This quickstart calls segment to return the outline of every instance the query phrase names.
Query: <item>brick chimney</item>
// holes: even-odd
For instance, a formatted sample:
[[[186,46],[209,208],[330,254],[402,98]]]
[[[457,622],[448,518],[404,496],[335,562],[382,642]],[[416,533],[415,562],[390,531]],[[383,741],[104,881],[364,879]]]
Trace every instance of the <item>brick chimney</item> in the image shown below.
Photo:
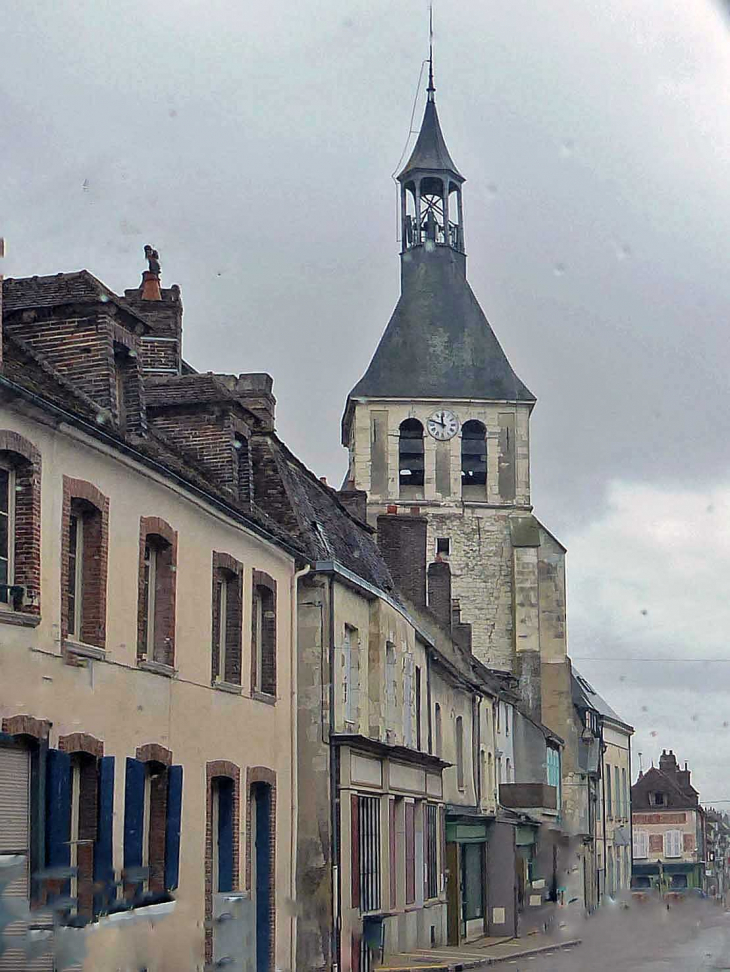
[[[461,613],[460,600],[453,597],[451,605],[451,626],[453,639],[465,652],[472,653],[472,624],[461,621]]]
[[[159,255],[155,249],[147,245],[144,252],[150,269],[143,271],[139,288],[125,290],[124,299],[150,325],[151,331],[141,339],[140,362],[143,372],[155,375],[180,374],[182,362],[182,318],[183,310],[179,287],[175,285],[168,289],[161,288]]]
[[[408,514],[388,513],[377,516],[377,543],[393,577],[397,589],[418,607],[426,607],[426,562],[427,540],[427,518],[417,513]]]
[[[688,768],[688,763],[684,762],[684,769],[677,772],[677,781],[683,788],[688,789],[691,785],[691,774]]]
[[[273,384],[273,379],[268,373],[252,373],[236,375],[217,374],[216,378],[233,394],[240,400],[242,404],[258,418],[264,431],[274,431],[275,425],[275,412],[276,400],[272,392]]]
[[[338,498],[352,516],[363,523],[367,523],[367,492],[362,490],[358,490],[348,485],[348,488],[338,491]]]
[[[3,280],[4,278],[2,273],[0,273],[0,366],[2,363],[3,343],[2,320],[3,285]],[[5,256],[5,242],[4,238],[0,237],[0,260]]]
[[[676,758],[672,750],[663,750],[662,756],[660,757],[659,764],[659,770],[672,777],[676,777],[679,769]]]
[[[451,631],[452,619],[451,574],[449,565],[446,561],[438,560],[429,564],[427,574],[428,606],[430,610],[447,630]]]

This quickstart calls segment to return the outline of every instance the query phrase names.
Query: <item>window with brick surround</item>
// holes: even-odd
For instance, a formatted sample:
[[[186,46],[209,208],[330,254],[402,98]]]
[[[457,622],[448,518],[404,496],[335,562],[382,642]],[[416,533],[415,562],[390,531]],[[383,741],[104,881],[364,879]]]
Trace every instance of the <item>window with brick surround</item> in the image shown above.
[[[138,629],[138,657],[140,661],[149,661],[170,667],[174,666],[176,568],[177,548],[177,535],[165,521],[155,517],[141,518]]]
[[[40,611],[40,503],[41,459],[39,451],[28,440],[14,432],[0,429],[0,607],[5,606],[23,613],[38,615]]]
[[[255,691],[271,696],[276,696],[276,582],[265,573],[254,570],[252,608],[252,686]]]
[[[61,576],[62,590],[62,632],[64,638],[101,648],[105,648],[108,545],[108,522],[109,500],[92,483],[63,476],[63,519]]]
[[[242,623],[242,588],[243,566],[229,555],[213,552],[212,648],[212,681],[222,681],[237,685],[241,685]]]
[[[77,873],[71,882],[71,897],[77,899],[77,913],[83,915],[91,915],[93,909],[94,883],[94,845],[97,834],[98,809],[97,805],[99,780],[98,759],[90,754],[78,752],[71,755],[71,810],[70,865],[77,868]]]
[[[126,765],[124,828],[124,863],[127,895],[136,895],[146,891],[161,892],[177,887],[178,877],[182,797],[182,766],[170,765],[171,754],[161,747],[142,747],[138,752],[138,758],[127,758]]]

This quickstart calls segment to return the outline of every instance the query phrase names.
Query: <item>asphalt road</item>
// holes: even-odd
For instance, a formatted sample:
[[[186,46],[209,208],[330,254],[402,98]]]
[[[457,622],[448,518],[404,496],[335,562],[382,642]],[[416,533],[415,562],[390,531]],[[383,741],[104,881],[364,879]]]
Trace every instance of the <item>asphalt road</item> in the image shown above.
[[[709,904],[699,903],[691,907],[678,906],[668,911],[664,909],[619,911],[586,921],[582,928],[570,929],[582,938],[584,944],[573,949],[530,958],[512,960],[496,967],[522,972],[713,972],[730,969],[730,916]]]

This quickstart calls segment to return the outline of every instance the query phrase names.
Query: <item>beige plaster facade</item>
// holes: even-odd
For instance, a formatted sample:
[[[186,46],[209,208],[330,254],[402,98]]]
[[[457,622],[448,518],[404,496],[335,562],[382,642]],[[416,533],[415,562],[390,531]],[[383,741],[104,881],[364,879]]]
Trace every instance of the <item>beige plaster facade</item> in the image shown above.
[[[603,719],[603,740],[604,746],[596,823],[597,863],[601,893],[612,897],[627,892],[631,885],[632,850],[631,841],[631,735],[625,726]]]
[[[90,938],[90,956],[83,968],[97,972],[142,965],[158,972],[203,968],[206,906],[206,763],[225,760],[240,769],[240,803],[235,837],[240,848],[233,887],[247,891],[247,781],[262,769],[275,783],[275,963],[281,969],[293,968],[291,907],[285,907],[292,894],[292,824],[295,807],[292,797],[291,763],[294,742],[292,716],[293,556],[163,474],[73,428],[44,419],[41,412],[5,406],[0,409],[0,428],[17,432],[31,442],[41,455],[41,613],[36,626],[27,626],[3,611],[0,620],[0,714],[4,720],[20,714],[51,722],[49,745],[55,748],[61,735],[87,733],[102,742],[104,756],[115,756],[113,855],[115,871],[122,869],[125,798],[125,760],[147,744],[157,744],[172,752],[172,761],[183,766],[181,856],[175,911],[154,927],[154,933],[101,932]],[[64,652],[61,634],[61,575],[62,485],[64,474],[89,482],[109,498],[108,582],[105,650],[92,657]],[[176,531],[178,540],[174,672],[163,674],[141,669],[137,660],[138,583],[140,564],[140,517],[161,517]],[[243,564],[243,666],[239,692],[211,685],[211,567],[213,551],[224,551]],[[277,583],[277,678],[275,699],[259,701],[250,687],[252,570],[265,571]],[[140,941],[136,955],[131,945],[133,937]]]

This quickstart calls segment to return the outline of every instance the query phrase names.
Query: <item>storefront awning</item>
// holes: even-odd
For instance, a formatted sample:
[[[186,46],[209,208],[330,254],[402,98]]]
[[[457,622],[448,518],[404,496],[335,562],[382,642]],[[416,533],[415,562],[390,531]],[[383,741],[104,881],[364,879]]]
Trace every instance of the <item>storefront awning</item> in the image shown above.
[[[696,865],[690,862],[675,863],[664,863],[663,869],[665,874],[690,874],[694,872]]]
[[[643,864],[641,863],[634,863],[632,869],[634,875],[659,875],[659,863],[657,862]]]

